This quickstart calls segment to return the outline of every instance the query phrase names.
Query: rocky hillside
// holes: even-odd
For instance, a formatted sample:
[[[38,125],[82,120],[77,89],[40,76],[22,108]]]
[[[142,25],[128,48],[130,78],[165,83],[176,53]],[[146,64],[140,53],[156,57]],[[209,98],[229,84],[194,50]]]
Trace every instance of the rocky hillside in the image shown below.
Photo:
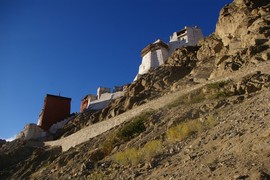
[[[114,101],[106,108],[101,111],[93,112],[87,112],[79,114],[55,135],[55,139],[62,138],[100,121],[108,121],[112,118],[128,111],[132,112],[136,107],[158,98],[170,96],[175,92],[185,91],[169,103],[157,109],[148,109],[140,115],[132,117],[130,121],[122,124],[79,145],[63,153],[60,147],[45,147],[42,142],[19,141],[8,142],[0,141],[0,179],[26,179],[30,178],[39,179],[270,179],[270,98],[269,94],[270,82],[270,46],[270,2],[266,0],[236,0],[221,10],[215,32],[194,47],[184,47],[175,51],[165,64],[153,70],[128,86],[125,96]],[[198,85],[201,87],[194,90],[189,90]]]

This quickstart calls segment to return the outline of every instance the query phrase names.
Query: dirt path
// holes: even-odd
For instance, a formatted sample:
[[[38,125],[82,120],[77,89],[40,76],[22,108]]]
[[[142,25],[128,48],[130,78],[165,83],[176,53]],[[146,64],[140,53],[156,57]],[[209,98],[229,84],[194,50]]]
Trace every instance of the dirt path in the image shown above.
[[[161,108],[169,104],[179,97],[180,97],[192,91],[200,88],[207,84],[211,84],[212,83],[231,79],[233,80],[237,80],[248,74],[255,73],[253,72],[260,71],[263,73],[268,73],[270,69],[270,62],[265,62],[253,67],[244,68],[236,72],[232,73],[226,77],[221,77],[207,81],[204,83],[200,84],[181,90],[172,93],[151,101],[147,103],[132,109],[132,110],[126,112],[108,120],[97,123],[84,128],[75,133],[63,138],[58,140],[45,142],[45,145],[54,146],[61,146],[63,151],[67,151],[70,148],[87,141],[90,139],[95,137],[111,129],[116,126],[128,121],[133,117],[140,115],[144,111],[148,109],[156,110]]]

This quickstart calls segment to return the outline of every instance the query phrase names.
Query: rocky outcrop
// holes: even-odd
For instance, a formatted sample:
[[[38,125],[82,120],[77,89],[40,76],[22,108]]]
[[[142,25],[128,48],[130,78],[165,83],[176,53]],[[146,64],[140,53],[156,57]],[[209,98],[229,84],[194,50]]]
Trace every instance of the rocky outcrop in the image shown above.
[[[268,89],[270,88],[270,75],[268,74],[262,74],[259,72],[256,74],[252,74],[245,77],[239,82],[234,86],[235,92],[235,94],[248,94],[256,92],[262,90],[263,88]]]
[[[270,52],[269,49],[270,43],[269,39],[270,35],[270,2],[266,0],[254,1],[256,0],[235,0],[234,2],[226,6],[221,10],[218,22],[216,26],[215,36],[217,36],[221,40],[223,44],[223,48],[222,53],[217,54],[215,62],[216,68],[212,74],[212,77],[220,76],[229,72],[235,71],[239,69],[243,66],[250,64],[257,64],[260,62],[269,60],[270,56]]]
[[[197,53],[197,58],[198,60],[197,65],[192,72],[193,79],[210,79],[226,75],[229,73],[236,71],[247,65],[255,65],[259,63],[270,59],[270,52],[269,48],[270,44],[269,38],[270,34],[270,2],[266,0],[254,1],[256,0],[236,0],[229,5],[227,5],[222,9],[217,23],[215,32],[213,34],[206,38],[198,44],[200,47]]]

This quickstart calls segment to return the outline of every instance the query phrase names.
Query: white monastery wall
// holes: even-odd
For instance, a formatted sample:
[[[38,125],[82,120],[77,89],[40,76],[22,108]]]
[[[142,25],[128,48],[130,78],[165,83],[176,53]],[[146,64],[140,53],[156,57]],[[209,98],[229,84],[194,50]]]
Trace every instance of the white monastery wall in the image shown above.
[[[150,68],[151,68],[151,63],[152,53],[151,51],[149,52],[142,58],[142,62],[140,66],[139,67],[139,74],[143,74],[147,73]]]
[[[100,95],[100,99],[96,100],[91,102],[88,108],[88,109],[93,110],[99,110],[105,108],[107,106],[108,106],[111,101],[124,95],[125,92],[123,91],[118,91],[120,92],[108,93],[104,93]]]
[[[66,124],[72,119],[75,117],[73,116],[71,117],[70,117],[54,124],[50,127],[49,132],[53,134],[54,134],[58,131],[56,130],[63,128],[65,125]]]
[[[197,44],[199,40],[203,39],[203,35],[201,29],[195,26],[196,27],[186,27],[178,32],[174,32],[170,37],[170,41],[168,45],[160,40],[155,41],[154,43],[147,46],[142,50],[142,62],[140,66],[139,67],[139,71],[134,80],[135,81],[141,75],[146,73],[152,68],[154,68],[164,64],[168,57],[168,56],[172,54],[176,49],[186,45],[193,46]],[[151,46],[153,47],[155,48],[151,48]],[[144,53],[147,52],[146,54]]]

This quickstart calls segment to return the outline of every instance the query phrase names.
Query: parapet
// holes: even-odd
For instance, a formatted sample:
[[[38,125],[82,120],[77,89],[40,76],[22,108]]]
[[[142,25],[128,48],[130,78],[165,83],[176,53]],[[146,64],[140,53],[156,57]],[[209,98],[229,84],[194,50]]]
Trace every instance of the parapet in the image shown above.
[[[111,89],[110,91],[110,88],[103,87],[99,87],[97,90],[97,92],[98,100],[101,96],[101,94],[108,93],[110,93]]]

